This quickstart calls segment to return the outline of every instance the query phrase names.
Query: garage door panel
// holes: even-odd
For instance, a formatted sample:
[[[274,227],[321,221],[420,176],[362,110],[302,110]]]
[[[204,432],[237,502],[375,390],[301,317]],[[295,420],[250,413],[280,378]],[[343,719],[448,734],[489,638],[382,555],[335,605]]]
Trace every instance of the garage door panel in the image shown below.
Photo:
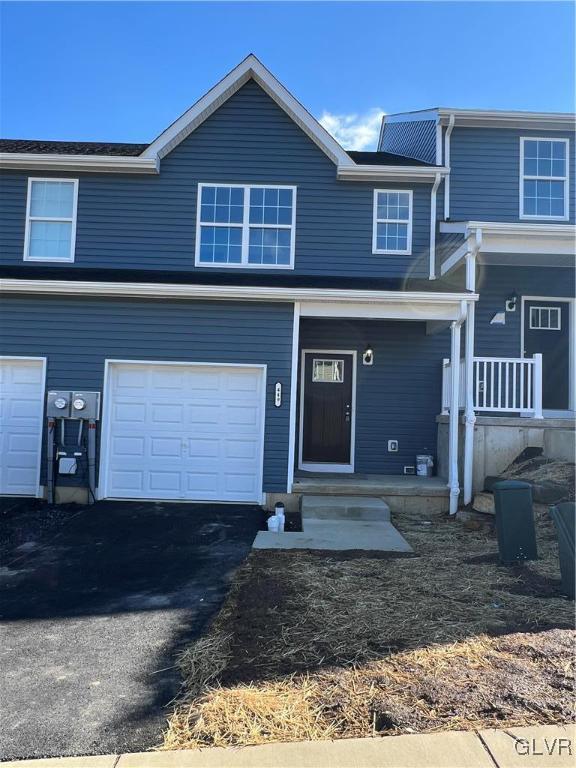
[[[43,425],[44,403],[44,367],[42,361],[11,358],[0,360],[0,494],[9,495],[36,495],[38,491],[40,463],[41,439]]]
[[[181,424],[184,417],[184,405],[181,403],[165,403],[153,402],[149,409],[149,415],[152,425],[158,424],[161,425],[169,423],[172,424]]]
[[[133,388],[134,375],[126,376],[122,370],[130,364],[111,365],[110,448],[107,495],[121,497],[238,501],[259,501],[261,493],[261,471],[263,446],[262,413],[263,374],[262,370],[210,366],[134,364],[133,368],[142,368],[137,382],[145,382],[144,388]]]

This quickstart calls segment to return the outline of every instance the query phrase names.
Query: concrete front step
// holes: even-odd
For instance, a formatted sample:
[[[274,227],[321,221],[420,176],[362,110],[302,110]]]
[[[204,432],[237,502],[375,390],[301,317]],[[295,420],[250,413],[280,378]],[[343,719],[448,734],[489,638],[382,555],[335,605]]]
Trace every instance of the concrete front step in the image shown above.
[[[388,506],[382,499],[365,496],[337,496],[315,495],[303,495],[301,499],[302,520],[354,520],[390,522],[390,510]]]
[[[253,544],[253,549],[300,550],[351,551],[361,550],[366,551],[393,552],[411,553],[413,549],[390,522],[375,521],[306,519],[303,523],[304,532],[294,532],[276,533],[260,530]]]

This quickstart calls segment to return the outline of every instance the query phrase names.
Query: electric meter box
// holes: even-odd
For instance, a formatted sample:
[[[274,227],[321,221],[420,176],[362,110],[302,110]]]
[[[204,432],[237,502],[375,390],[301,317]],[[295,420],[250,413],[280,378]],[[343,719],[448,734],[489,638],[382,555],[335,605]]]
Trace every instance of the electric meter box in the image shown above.
[[[72,395],[72,391],[48,391],[47,396],[47,407],[46,416],[50,418],[69,418],[71,414]]]
[[[71,404],[71,417],[92,420],[98,420],[100,416],[100,392],[73,391],[72,395]]]

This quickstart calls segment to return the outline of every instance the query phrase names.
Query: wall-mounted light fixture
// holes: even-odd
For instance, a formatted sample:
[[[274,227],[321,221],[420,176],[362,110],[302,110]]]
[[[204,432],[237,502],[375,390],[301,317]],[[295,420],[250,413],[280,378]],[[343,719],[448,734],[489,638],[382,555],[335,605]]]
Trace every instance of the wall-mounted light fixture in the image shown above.
[[[506,312],[515,312],[518,300],[518,294],[514,291],[506,300]]]
[[[362,359],[363,365],[369,366],[373,365],[374,359],[374,354],[373,350],[369,344],[363,354]]]

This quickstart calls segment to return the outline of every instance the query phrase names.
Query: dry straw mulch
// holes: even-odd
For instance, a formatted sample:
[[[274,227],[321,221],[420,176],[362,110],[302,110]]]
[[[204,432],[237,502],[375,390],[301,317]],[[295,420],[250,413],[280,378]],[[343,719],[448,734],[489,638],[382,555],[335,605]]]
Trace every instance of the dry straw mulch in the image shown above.
[[[340,557],[317,553],[253,553],[240,571],[233,590],[207,635],[185,650],[180,659],[185,685],[165,734],[164,749],[245,745],[279,741],[358,737],[380,734],[565,722],[572,718],[574,604],[560,595],[556,534],[544,510],[536,512],[540,560],[511,568],[498,565],[496,540],[490,530],[468,531],[459,523],[439,516],[401,515],[394,519],[418,555],[406,558]]]

